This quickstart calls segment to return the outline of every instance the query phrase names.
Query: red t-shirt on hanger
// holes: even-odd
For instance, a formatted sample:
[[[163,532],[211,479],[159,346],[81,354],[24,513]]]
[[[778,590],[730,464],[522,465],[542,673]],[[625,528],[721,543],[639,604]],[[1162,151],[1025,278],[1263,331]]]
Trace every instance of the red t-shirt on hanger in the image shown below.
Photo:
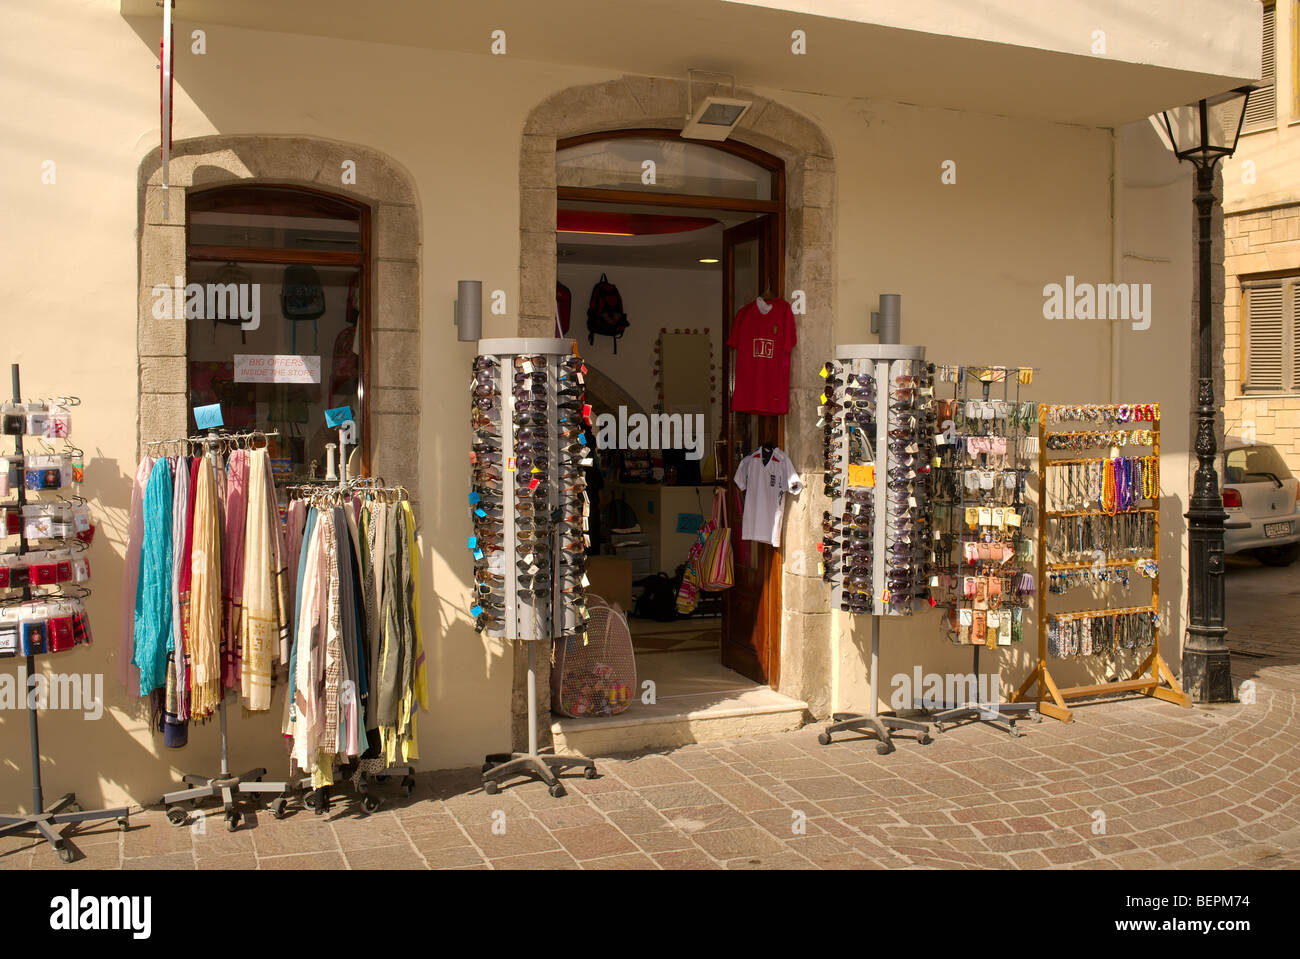
[[[795,319],[789,303],[781,299],[765,300],[767,310],[760,308],[758,300],[752,301],[737,312],[726,346],[736,349],[735,384],[730,407],[733,411],[772,415],[785,415],[788,411],[788,398],[790,374],[790,355],[797,342]]]

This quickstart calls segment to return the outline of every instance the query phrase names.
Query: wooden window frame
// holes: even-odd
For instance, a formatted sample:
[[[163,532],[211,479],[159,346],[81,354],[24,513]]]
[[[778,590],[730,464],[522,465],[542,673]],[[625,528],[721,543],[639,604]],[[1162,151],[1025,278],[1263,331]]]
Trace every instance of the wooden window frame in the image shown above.
[[[362,350],[360,376],[361,474],[370,475],[371,453],[370,401],[372,354],[370,303],[372,276],[370,257],[371,245],[371,211],[368,204],[353,199],[298,185],[269,182],[253,184],[226,185],[188,191],[186,199],[185,260],[225,262],[230,261],[284,265],[297,264],[328,267],[353,266],[360,270],[358,337]],[[206,212],[255,213],[261,215],[304,216],[339,219],[357,219],[360,250],[349,251],[216,245],[191,245],[190,236],[192,215]],[[187,338],[185,380],[187,394],[190,388],[189,347]]]

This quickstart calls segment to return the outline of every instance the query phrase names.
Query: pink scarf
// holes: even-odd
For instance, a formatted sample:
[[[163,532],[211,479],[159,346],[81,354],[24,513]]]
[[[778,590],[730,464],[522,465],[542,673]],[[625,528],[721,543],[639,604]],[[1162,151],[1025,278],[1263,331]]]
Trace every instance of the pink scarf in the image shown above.
[[[222,649],[223,683],[225,688],[239,688],[241,684],[242,652],[240,638],[242,611],[245,529],[248,487],[248,453],[242,449],[231,452],[227,472],[227,485],[222,585],[223,615]]]

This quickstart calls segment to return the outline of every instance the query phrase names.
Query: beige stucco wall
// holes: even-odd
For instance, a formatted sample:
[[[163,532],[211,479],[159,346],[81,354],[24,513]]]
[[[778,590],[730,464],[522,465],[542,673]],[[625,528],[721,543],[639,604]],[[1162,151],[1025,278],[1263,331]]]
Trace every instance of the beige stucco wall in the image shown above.
[[[42,4],[12,9],[0,45],[0,155],[9,174],[0,186],[10,244],[0,265],[9,360],[23,363],[25,393],[79,393],[75,437],[88,452],[86,492],[101,526],[94,546],[91,612],[98,643],[47,662],[62,671],[105,673],[106,714],[94,723],[66,713],[42,716],[48,791],[76,788],[84,803],[123,797],[152,802],[184,772],[216,768],[216,728],[192,727],[187,750],[167,754],[146,726],[139,700],[117,684],[116,649],[123,532],[136,446],[137,172],[157,140],[156,21],[125,22],[107,5]],[[519,285],[519,143],[525,118],[539,100],[567,86],[611,79],[609,73],[528,62],[211,27],[205,56],[179,52],[175,135],[294,134],[365,145],[396,160],[412,177],[422,218],[420,500],[424,555],[423,605],[433,707],[421,723],[422,768],[475,764],[510,739],[510,651],[473,633],[468,616],[464,454],[468,441],[463,386],[472,346],[455,342],[450,313],[457,279],[475,278],[508,294],[507,316],[484,316],[484,336],[513,333]],[[882,292],[903,293],[904,339],[924,343],[935,361],[1030,364],[1042,367],[1033,396],[1044,401],[1104,401],[1109,395],[1109,331],[1099,323],[1042,320],[1042,286],[1071,274],[1100,283],[1111,278],[1110,132],[873,102],[758,91],[811,117],[830,139],[836,156],[834,294],[835,340],[867,339],[867,317]],[[1167,525],[1176,528],[1185,497],[1186,355],[1191,230],[1185,178],[1144,139],[1124,148],[1133,212],[1123,243],[1123,277],[1156,282],[1157,319],[1146,333],[1124,333],[1119,397],[1165,403]],[[787,595],[786,625],[824,648],[826,700],[834,661],[840,707],[864,705],[863,629],[835,647],[845,624],[798,613],[819,603]],[[926,614],[907,624],[886,623],[883,671],[965,669],[970,657],[940,639],[936,617]],[[5,712],[0,724],[0,808],[29,801],[25,715]],[[232,764],[284,770],[284,756],[273,718],[238,715],[231,722]],[[1178,636],[1177,570],[1168,566],[1165,592]],[[940,162],[957,161],[957,185],[940,184]],[[46,159],[57,164],[57,182],[40,182]],[[1024,649],[1004,674],[1023,676]],[[815,476],[816,460],[806,456],[799,469]],[[809,495],[795,509],[821,509]]]

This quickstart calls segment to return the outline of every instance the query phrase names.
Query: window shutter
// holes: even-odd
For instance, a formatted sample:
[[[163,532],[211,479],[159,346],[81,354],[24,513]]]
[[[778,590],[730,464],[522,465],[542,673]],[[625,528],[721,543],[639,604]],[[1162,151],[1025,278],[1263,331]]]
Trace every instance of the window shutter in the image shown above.
[[[1248,319],[1247,386],[1249,390],[1278,391],[1283,390],[1283,290],[1281,286],[1250,288],[1248,296]]]
[[[1293,282],[1288,288],[1292,298],[1290,322],[1291,326],[1291,339],[1290,343],[1291,363],[1290,375],[1293,389],[1300,390],[1300,283]]]
[[[1244,119],[1244,126],[1270,126],[1276,124],[1275,49],[1275,20],[1276,8],[1274,4],[1267,4],[1263,11],[1262,56],[1260,88],[1250,94]]]

